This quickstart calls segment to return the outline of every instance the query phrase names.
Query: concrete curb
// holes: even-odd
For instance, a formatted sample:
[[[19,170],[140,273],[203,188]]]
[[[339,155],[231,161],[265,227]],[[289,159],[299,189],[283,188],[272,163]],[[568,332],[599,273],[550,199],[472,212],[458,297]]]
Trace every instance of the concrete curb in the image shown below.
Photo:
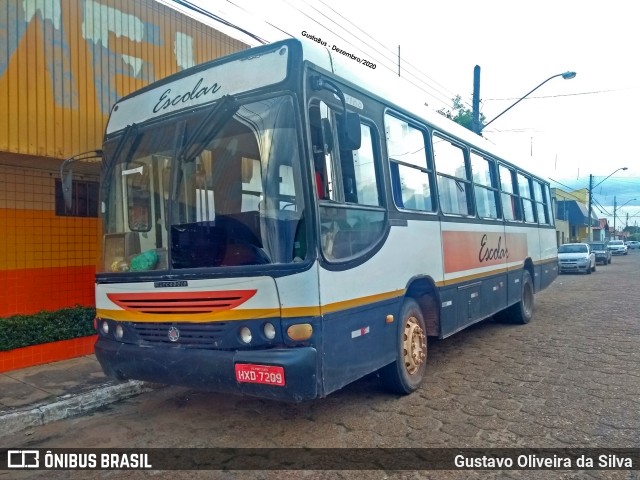
[[[153,384],[140,381],[129,381],[125,383],[105,385],[84,393],[73,395],[66,395],[53,402],[37,406],[26,410],[8,413],[0,416],[0,436],[16,433],[29,427],[40,426],[55,421],[90,412],[111,403],[153,390],[158,387]]]

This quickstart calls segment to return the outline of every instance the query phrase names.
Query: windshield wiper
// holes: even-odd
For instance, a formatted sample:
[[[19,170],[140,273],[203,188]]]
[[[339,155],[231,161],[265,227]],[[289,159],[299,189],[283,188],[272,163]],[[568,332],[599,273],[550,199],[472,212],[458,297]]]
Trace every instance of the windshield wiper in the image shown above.
[[[211,139],[226,125],[229,120],[237,111],[239,107],[234,96],[230,95],[224,95],[211,109],[207,114],[205,118],[200,121],[198,127],[187,139],[176,157],[178,159],[188,159],[193,158],[199,154],[206,146]]]

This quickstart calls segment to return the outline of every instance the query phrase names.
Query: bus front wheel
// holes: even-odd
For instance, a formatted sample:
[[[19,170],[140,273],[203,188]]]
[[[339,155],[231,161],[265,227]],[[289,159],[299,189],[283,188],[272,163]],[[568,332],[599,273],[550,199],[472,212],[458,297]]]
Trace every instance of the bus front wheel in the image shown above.
[[[412,393],[419,387],[425,375],[427,354],[427,348],[426,325],[420,308],[417,302],[410,298],[406,298],[402,307],[397,343],[396,360],[381,370],[381,377],[386,387],[395,393],[404,395]]]

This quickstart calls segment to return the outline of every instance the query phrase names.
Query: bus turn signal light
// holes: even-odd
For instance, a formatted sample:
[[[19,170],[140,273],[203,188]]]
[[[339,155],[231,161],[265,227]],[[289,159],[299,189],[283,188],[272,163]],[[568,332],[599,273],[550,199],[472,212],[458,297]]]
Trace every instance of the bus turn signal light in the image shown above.
[[[300,341],[309,339],[313,333],[313,327],[307,323],[302,324],[295,324],[288,327],[287,331],[287,335],[293,340]]]

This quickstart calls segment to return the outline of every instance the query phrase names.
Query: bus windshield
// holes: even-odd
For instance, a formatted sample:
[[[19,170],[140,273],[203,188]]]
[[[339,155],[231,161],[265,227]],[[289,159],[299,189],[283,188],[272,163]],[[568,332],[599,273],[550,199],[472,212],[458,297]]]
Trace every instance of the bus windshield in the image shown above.
[[[98,270],[104,272],[144,271],[292,263],[302,261],[306,254],[298,138],[292,97],[280,96],[240,105],[222,99],[214,106],[137,128],[128,128],[105,144],[104,157],[107,164],[103,181],[103,211],[104,231],[103,260]]]

